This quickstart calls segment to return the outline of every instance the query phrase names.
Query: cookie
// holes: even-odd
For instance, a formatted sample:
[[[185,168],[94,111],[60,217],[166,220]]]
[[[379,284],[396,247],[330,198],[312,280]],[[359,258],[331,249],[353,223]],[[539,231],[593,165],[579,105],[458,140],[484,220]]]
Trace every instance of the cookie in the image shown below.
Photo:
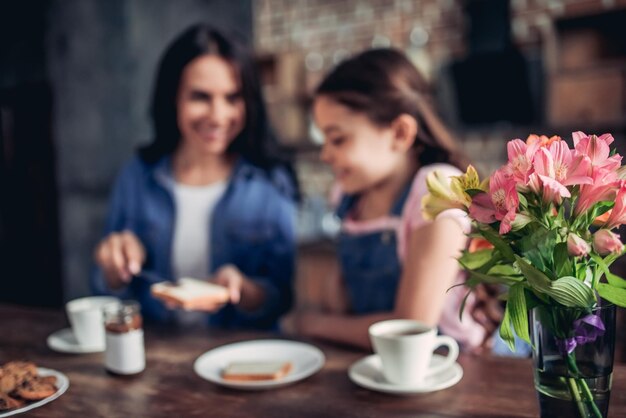
[[[25,375],[37,375],[37,367],[34,363],[30,362],[18,361],[13,361],[5,364],[2,368],[4,372],[16,375],[17,377],[21,377]]]
[[[56,386],[57,380],[56,376],[49,375],[51,376],[39,376],[39,378],[41,381],[42,382],[51,384],[55,386]]]
[[[1,368],[2,372],[2,376],[0,379],[0,391],[7,393],[11,392],[23,382],[37,375],[37,368],[35,364],[30,362],[15,361],[7,363]]]
[[[18,385],[18,378],[13,374],[4,372],[0,377],[0,393],[8,394],[14,390]]]
[[[21,401],[16,399],[15,399],[4,393],[0,393],[0,411],[4,411],[20,407],[25,403]]]
[[[52,395],[57,391],[57,389],[54,384],[48,382],[45,378],[39,377],[34,377],[24,381],[15,389],[14,393],[24,399],[31,401],[40,400]]]

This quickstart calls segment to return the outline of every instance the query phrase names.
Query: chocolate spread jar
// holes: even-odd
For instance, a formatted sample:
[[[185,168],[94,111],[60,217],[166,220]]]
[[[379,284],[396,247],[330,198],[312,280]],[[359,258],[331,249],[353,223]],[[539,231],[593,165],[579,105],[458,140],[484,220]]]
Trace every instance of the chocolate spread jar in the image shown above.
[[[123,301],[104,306],[103,310],[106,335],[105,366],[108,371],[114,374],[125,375],[132,375],[142,372],[145,368],[145,352],[144,345],[143,324],[139,304],[134,301]]]

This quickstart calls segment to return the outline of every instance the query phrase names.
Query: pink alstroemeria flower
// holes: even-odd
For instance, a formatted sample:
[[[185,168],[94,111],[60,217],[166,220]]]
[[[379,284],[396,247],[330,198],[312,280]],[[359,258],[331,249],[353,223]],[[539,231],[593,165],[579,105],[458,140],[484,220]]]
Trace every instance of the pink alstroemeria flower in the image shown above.
[[[586,256],[591,250],[591,246],[586,241],[576,234],[572,233],[568,233],[567,242],[568,255],[576,257],[582,256]]]
[[[576,152],[581,155],[585,155],[589,157],[593,167],[601,167],[610,170],[617,170],[620,166],[622,158],[618,153],[610,157],[611,150],[609,145],[615,140],[611,134],[604,134],[600,136],[592,135],[589,136],[582,132],[579,131],[572,134]]]
[[[511,176],[520,185],[527,185],[529,181],[529,176],[532,174],[533,170],[532,162],[535,154],[540,145],[540,141],[535,141],[530,145],[529,145],[520,139],[513,139],[507,143],[508,162],[505,169],[507,175]]]
[[[507,234],[511,229],[512,222],[515,220],[516,212],[519,205],[519,198],[516,189],[516,183],[514,179],[506,174],[504,169],[500,169],[495,172],[490,179],[489,188],[489,194],[485,193],[480,193],[474,196],[469,211],[470,217],[482,223],[490,224],[496,221],[500,221],[499,234]]]
[[[555,135],[551,137],[547,137],[546,135],[542,135],[530,134],[526,140],[526,144],[530,146],[532,145],[536,145],[539,147],[544,147],[548,146],[554,142],[561,140],[561,137]]]
[[[620,183],[616,171],[609,170],[601,167],[597,167],[592,170],[592,184],[581,185],[580,193],[575,206],[574,212],[576,216],[580,215],[588,210],[597,203],[603,201],[611,201],[615,199]]]
[[[619,226],[626,223],[626,182],[622,180],[620,187],[615,200],[615,204],[611,211],[609,216],[604,227],[605,228],[610,230]]]
[[[619,235],[615,234],[610,231],[606,229],[602,229],[593,234],[593,248],[599,255],[604,256],[613,253],[619,253],[623,250],[623,245],[620,239]]]
[[[533,161],[533,165],[535,172],[543,187],[543,200],[547,202],[561,203],[563,197],[570,197],[571,195],[566,186],[570,185],[589,184],[593,181],[588,175],[591,168],[590,159],[584,155],[575,155],[574,151],[569,149],[565,141],[555,141],[548,147],[543,147],[539,149]],[[538,192],[537,178],[533,177],[529,186],[534,192]]]

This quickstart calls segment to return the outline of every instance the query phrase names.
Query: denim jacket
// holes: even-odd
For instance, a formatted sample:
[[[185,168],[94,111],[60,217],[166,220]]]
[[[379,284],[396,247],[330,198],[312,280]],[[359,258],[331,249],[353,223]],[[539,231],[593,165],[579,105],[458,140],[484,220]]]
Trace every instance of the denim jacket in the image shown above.
[[[211,222],[210,264],[213,272],[225,264],[234,264],[248,277],[264,288],[266,298],[264,305],[254,312],[247,312],[229,304],[214,314],[208,316],[210,324],[226,328],[244,328],[267,329],[276,328],[277,319],[291,307],[295,252],[295,212],[294,187],[285,170],[275,169],[269,173],[241,158],[236,165],[223,195],[216,205]],[[135,156],[125,167],[118,177],[113,190],[104,235],[116,231],[129,230],[136,234],[144,246],[147,256],[143,269],[167,278],[172,278],[171,254],[176,209],[173,194],[174,181],[171,169],[171,157],[165,157],[154,164],[148,164]],[[96,267],[90,281],[95,294],[108,294],[139,300],[146,321],[167,322],[174,320],[174,313],[150,295],[150,281],[136,276],[125,289],[117,291],[108,288],[101,269]]]

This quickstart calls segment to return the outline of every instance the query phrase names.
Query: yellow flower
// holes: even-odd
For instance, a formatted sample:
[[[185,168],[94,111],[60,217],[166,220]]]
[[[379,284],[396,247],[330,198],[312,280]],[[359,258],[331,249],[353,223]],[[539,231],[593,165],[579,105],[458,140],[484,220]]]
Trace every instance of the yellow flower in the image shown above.
[[[469,165],[465,174],[451,178],[451,189],[455,195],[461,197],[466,204],[467,208],[471,203],[471,197],[467,194],[467,190],[481,190],[486,192],[488,189],[488,179],[486,179],[481,183],[477,172],[473,166]]]
[[[422,198],[422,208],[424,219],[433,219],[440,213],[447,209],[457,208],[458,209],[464,209],[466,202],[460,181],[455,181],[455,177],[448,177],[435,170],[426,177],[426,184],[429,193]]]
[[[422,202],[423,215],[425,219],[434,219],[441,212],[447,209],[455,208],[467,210],[471,204],[471,197],[466,190],[481,190],[486,191],[488,187],[488,180],[481,183],[478,174],[473,166],[469,165],[465,174],[459,176],[447,177],[436,171],[431,172],[427,177],[426,181],[429,194],[423,197]]]

